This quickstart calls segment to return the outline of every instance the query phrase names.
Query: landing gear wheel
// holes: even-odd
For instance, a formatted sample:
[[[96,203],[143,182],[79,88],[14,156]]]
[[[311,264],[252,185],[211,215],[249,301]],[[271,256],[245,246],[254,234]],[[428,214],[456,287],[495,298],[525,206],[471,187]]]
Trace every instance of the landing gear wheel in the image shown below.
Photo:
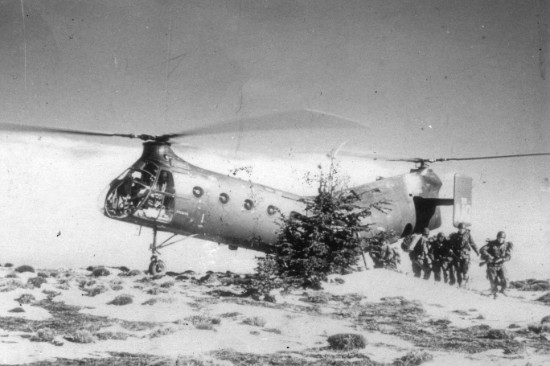
[[[164,274],[165,270],[166,272],[166,267],[165,263],[161,260],[152,260],[149,267],[149,272],[151,275]]]

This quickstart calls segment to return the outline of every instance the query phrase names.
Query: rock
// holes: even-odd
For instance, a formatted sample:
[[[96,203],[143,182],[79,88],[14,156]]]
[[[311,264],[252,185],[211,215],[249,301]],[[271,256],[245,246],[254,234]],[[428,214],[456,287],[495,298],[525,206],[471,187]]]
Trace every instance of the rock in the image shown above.
[[[337,350],[345,350],[347,351],[355,349],[362,349],[366,347],[366,340],[362,335],[358,334],[345,333],[343,334],[338,334],[330,336],[327,340],[329,344],[330,348]]]

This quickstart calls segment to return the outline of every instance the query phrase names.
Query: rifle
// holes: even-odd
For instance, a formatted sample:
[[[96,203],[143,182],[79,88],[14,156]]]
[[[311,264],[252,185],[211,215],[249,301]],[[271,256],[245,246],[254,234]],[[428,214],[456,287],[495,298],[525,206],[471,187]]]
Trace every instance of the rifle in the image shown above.
[[[500,258],[498,259],[488,260],[480,262],[479,265],[480,267],[486,264],[488,265],[491,264],[496,264],[494,265],[502,264],[504,261],[504,259]]]

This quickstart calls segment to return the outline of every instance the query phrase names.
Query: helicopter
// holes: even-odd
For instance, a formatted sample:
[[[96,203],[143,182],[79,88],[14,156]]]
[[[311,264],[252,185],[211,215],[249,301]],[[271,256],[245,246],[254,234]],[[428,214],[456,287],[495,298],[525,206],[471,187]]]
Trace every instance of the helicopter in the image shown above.
[[[311,198],[205,169],[190,163],[176,154],[171,147],[176,138],[255,130],[283,130],[295,128],[363,128],[358,123],[341,119],[335,122],[324,118],[322,113],[307,110],[307,113],[297,113],[294,119],[287,119],[285,114],[275,116],[281,123],[267,125],[258,119],[238,120],[191,129],[176,133],[156,135],[112,133],[0,123],[0,128],[24,131],[137,139],[142,141],[143,151],[138,160],[108,184],[100,196],[100,211],[105,217],[153,229],[149,270],[152,275],[166,272],[166,264],[160,257],[160,250],[190,238],[195,237],[229,245],[233,251],[241,247],[262,252],[270,252],[278,237],[281,216],[306,215],[306,201]],[[472,197],[472,178],[462,174],[455,174],[453,197],[443,198],[438,195],[443,182],[430,167],[431,163],[450,161],[491,159],[546,155],[550,153],[527,154],[456,158],[396,158],[375,156],[376,160],[410,162],[417,165],[407,173],[384,178],[349,188],[359,199],[357,206],[366,208],[378,202],[385,202],[385,210],[372,210],[371,215],[363,220],[373,229],[359,234],[363,237],[370,237],[382,231],[396,233],[395,240],[421,232],[423,228],[436,229],[442,225],[440,206],[453,206],[453,224],[455,228],[460,223],[471,225]],[[158,243],[157,232],[166,232],[172,234],[165,240]],[[373,158],[366,154],[349,154],[364,158]]]

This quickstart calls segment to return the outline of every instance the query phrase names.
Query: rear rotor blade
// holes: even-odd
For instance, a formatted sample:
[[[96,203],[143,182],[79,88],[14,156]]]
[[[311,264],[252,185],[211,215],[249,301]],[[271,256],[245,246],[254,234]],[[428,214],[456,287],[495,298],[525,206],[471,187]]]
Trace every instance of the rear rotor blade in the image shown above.
[[[435,162],[446,161],[457,161],[480,160],[494,159],[509,158],[523,157],[538,156],[545,156],[550,155],[550,152],[545,152],[543,153],[538,153],[522,154],[502,155],[488,156],[476,157],[454,158],[441,158],[432,160]]]

